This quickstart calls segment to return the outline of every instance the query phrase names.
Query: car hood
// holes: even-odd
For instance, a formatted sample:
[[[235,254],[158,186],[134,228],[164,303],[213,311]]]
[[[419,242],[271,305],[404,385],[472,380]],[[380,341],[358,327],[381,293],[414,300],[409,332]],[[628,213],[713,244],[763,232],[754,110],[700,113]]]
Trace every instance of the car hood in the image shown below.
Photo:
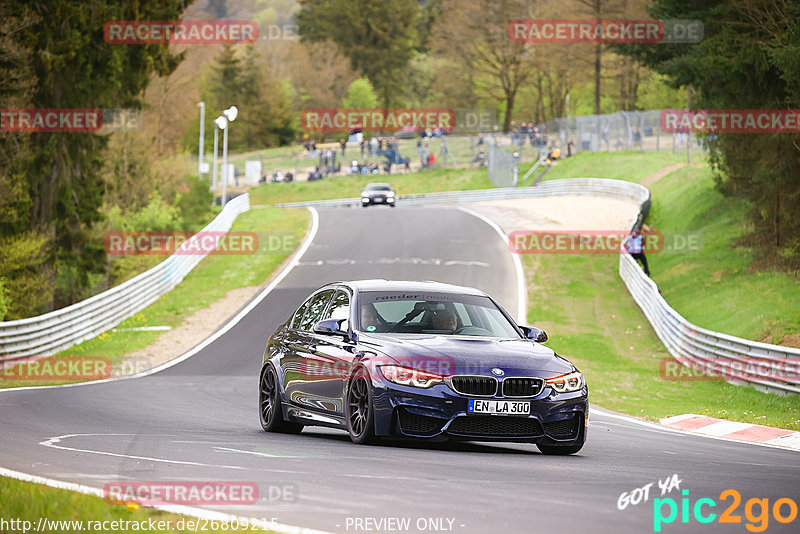
[[[574,366],[565,359],[559,356],[550,348],[527,339],[511,339],[505,340],[465,336],[405,335],[401,337],[382,334],[360,334],[360,341],[365,349],[373,349],[392,359],[399,364],[421,370],[445,375],[464,374],[492,375],[492,369],[499,368],[504,372],[503,376],[538,376],[544,378],[550,378],[574,371]]]

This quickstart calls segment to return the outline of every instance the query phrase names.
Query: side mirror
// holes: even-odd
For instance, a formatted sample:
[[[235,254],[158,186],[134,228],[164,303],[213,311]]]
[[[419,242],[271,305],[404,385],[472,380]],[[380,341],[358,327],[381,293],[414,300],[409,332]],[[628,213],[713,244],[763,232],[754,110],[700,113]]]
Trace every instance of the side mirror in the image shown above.
[[[523,326],[519,326],[526,338],[531,339],[539,343],[543,343],[547,341],[548,337],[545,331],[541,329],[534,327]]]
[[[345,324],[348,319],[327,319],[319,322],[314,326],[313,330],[315,333],[329,335],[336,334],[343,335],[347,335],[347,332]]]

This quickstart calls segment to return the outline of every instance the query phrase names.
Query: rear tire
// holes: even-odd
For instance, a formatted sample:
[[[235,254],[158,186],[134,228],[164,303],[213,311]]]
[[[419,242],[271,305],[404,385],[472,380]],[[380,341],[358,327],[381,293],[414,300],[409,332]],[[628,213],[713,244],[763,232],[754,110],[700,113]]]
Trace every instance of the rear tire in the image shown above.
[[[585,444],[581,443],[577,445],[562,446],[556,445],[545,445],[537,444],[538,449],[540,450],[542,454],[549,455],[567,455],[574,454],[580,451]]]
[[[360,367],[351,378],[348,384],[345,407],[345,413],[347,421],[347,428],[352,441],[357,444],[373,444],[378,442],[374,428],[374,411],[370,381],[366,371]]]
[[[283,415],[279,383],[277,377],[275,370],[271,364],[268,364],[263,367],[260,377],[259,388],[259,412],[261,425],[265,432],[275,432],[282,433],[297,434],[301,432],[304,425],[284,420]]]

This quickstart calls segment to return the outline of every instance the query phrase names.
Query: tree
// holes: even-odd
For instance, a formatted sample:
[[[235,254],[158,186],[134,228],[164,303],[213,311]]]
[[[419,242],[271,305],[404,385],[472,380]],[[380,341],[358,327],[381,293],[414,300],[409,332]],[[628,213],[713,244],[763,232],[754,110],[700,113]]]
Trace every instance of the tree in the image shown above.
[[[733,3],[720,0],[706,0],[687,3],[680,0],[656,0],[650,10],[652,17],[667,19],[698,19],[704,23],[704,39],[698,44],[674,44],[655,47],[628,45],[617,48],[668,78],[672,87],[693,87],[693,103],[698,109],[766,109],[783,110],[800,108],[800,4],[786,0],[763,2],[756,0],[740,0]],[[746,240],[774,263],[786,263],[794,268],[800,266],[800,166],[800,133],[719,133],[716,140],[709,140],[717,186],[723,193],[744,197],[751,201],[756,232]]]
[[[368,79],[362,77],[352,82],[350,86],[347,94],[342,101],[342,108],[375,108],[378,104],[378,99],[371,84]]]
[[[436,52],[452,59],[464,68],[474,73],[476,83],[495,100],[502,101],[505,107],[504,131],[509,131],[515,103],[519,90],[535,72],[532,44],[513,42],[508,35],[508,24],[510,20],[527,17],[533,10],[534,0],[443,0],[442,13],[434,27],[432,45]]]
[[[169,54],[167,44],[115,45],[104,43],[103,28],[106,21],[135,19],[168,20],[177,19],[188,2],[173,0],[157,3],[121,3],[109,0],[56,0],[32,3],[21,0],[4,2],[5,20],[30,20],[28,24],[11,38],[18,49],[31,51],[28,64],[31,78],[37,80],[24,104],[33,108],[136,108],[141,106],[143,92],[154,73],[167,75],[182,58]],[[73,287],[79,290],[90,285],[90,275],[103,270],[104,254],[100,243],[90,241],[88,229],[101,218],[98,209],[102,202],[103,186],[102,171],[108,136],[90,133],[29,133],[26,141],[30,156],[17,170],[24,174],[30,205],[26,229],[54,238],[45,263],[52,267],[61,266],[77,273],[66,292],[54,293],[54,306],[69,304]]]
[[[213,136],[214,120],[222,111],[235,104],[239,110],[239,114],[229,131],[229,149],[263,148],[285,144],[294,139],[297,127],[292,112],[292,91],[289,84],[272,79],[255,46],[240,47],[224,46],[208,78],[203,82],[202,97],[206,104],[206,136]],[[199,121],[195,119],[194,126],[185,137],[186,146],[197,151]]]
[[[419,41],[418,30],[420,19],[420,8],[416,0],[383,0],[379,2],[372,0],[298,0],[301,8],[297,15],[298,30],[303,42],[318,42],[331,41],[339,51],[349,59],[354,70],[365,75],[377,89],[383,106],[390,107],[399,91],[403,69],[412,57]]]

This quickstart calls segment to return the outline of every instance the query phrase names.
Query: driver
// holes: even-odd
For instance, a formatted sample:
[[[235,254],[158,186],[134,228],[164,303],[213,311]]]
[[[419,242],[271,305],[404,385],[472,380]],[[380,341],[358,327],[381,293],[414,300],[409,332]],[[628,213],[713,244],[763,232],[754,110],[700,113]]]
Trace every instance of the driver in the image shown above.
[[[447,330],[453,333],[457,328],[457,318],[455,313],[450,310],[440,310],[434,313],[432,320],[432,325],[435,330]]]
[[[378,312],[374,305],[370,303],[371,304],[365,304],[360,306],[360,314],[361,328],[370,331],[375,331],[380,325]]]

